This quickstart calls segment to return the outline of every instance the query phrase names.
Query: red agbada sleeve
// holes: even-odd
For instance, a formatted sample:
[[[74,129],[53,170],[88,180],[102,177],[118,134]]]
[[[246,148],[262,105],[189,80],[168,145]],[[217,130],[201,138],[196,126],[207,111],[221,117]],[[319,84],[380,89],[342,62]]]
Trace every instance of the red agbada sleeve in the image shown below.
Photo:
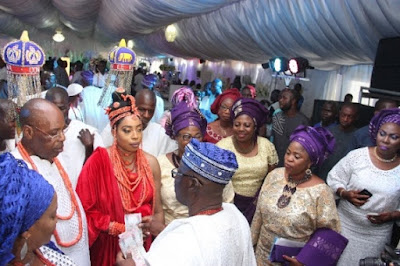
[[[115,222],[124,223],[124,214],[118,186],[113,171],[110,159],[106,149],[99,147],[94,152],[87,161],[84,166],[79,177],[76,191],[79,196],[86,214],[88,228],[90,252],[92,265],[114,265],[116,255],[119,250],[118,237],[112,236],[107,233],[110,222]]]

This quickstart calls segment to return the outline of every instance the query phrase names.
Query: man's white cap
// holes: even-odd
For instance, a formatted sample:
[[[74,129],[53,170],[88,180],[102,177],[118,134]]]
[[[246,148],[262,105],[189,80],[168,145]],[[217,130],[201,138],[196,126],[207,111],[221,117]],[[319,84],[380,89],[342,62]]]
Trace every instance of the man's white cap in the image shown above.
[[[82,92],[83,88],[80,84],[74,83],[73,83],[69,85],[67,89],[68,96],[73,96],[77,95]]]

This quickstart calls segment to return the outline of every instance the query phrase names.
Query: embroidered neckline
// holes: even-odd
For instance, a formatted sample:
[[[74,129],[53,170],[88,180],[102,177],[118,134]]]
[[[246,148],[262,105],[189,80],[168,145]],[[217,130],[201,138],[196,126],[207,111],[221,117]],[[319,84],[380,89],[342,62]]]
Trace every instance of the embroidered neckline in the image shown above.
[[[221,207],[210,209],[202,211],[201,211],[198,213],[193,216],[202,215],[212,215],[219,212],[223,210],[223,209],[222,205]]]
[[[67,216],[61,216],[57,214],[57,218],[61,220],[70,220],[73,216],[76,211],[78,218],[79,229],[77,237],[73,240],[69,242],[62,242],[56,228],[54,231],[54,235],[57,242],[60,246],[65,247],[69,247],[75,245],[82,238],[83,230],[82,214],[81,214],[77,200],[75,196],[73,188],[67,173],[57,158],[54,158],[53,160],[59,172],[59,173],[63,180],[65,187],[70,195],[71,205],[71,213]],[[17,145],[18,150],[25,161],[29,162],[34,170],[39,173],[37,166],[35,164],[20,141]]]

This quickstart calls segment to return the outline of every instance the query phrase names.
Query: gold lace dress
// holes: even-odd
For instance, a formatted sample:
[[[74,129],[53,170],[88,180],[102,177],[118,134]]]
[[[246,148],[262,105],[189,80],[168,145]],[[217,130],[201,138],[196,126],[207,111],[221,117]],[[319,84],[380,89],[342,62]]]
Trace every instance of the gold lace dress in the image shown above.
[[[283,189],[287,182],[284,176],[285,168],[277,168],[270,173],[265,180],[260,192],[257,205],[256,210],[251,227],[252,239],[256,255],[257,265],[271,265],[269,258],[271,248],[275,237],[281,237],[292,240],[303,242],[307,242],[312,233],[318,228],[329,228],[340,233],[340,224],[333,193],[329,187],[324,183],[309,187],[303,188],[297,188],[296,192],[292,195],[289,205],[281,209],[277,207],[277,202],[282,193]]]
[[[232,136],[230,136],[220,141],[216,144],[217,146],[231,151],[235,153],[239,168],[237,170],[232,178],[232,181],[235,193],[247,197],[253,197],[257,192],[261,186],[264,179],[267,174],[269,165],[276,165],[278,162],[278,157],[274,146],[268,139],[261,137],[257,137],[258,151],[257,155],[250,157],[246,157],[242,155],[235,149]]]

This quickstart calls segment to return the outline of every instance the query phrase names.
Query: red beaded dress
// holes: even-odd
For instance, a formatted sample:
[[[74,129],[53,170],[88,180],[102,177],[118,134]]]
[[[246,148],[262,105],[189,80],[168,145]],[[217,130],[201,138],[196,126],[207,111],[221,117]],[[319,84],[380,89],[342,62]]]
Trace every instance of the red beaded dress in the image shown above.
[[[118,242],[118,235],[122,231],[119,229],[111,230],[110,223],[113,222],[123,227],[125,213],[141,213],[142,217],[154,214],[154,205],[155,191],[153,177],[151,170],[142,150],[137,150],[137,173],[130,173],[127,181],[124,177],[115,175],[115,161],[111,162],[110,157],[106,149],[99,147],[95,151],[85,164],[80,175],[76,189],[86,213],[88,225],[90,253],[92,265],[114,265],[117,253],[120,250]],[[151,242],[150,236],[144,243],[146,250],[149,249]],[[128,184],[128,188],[124,187]]]

